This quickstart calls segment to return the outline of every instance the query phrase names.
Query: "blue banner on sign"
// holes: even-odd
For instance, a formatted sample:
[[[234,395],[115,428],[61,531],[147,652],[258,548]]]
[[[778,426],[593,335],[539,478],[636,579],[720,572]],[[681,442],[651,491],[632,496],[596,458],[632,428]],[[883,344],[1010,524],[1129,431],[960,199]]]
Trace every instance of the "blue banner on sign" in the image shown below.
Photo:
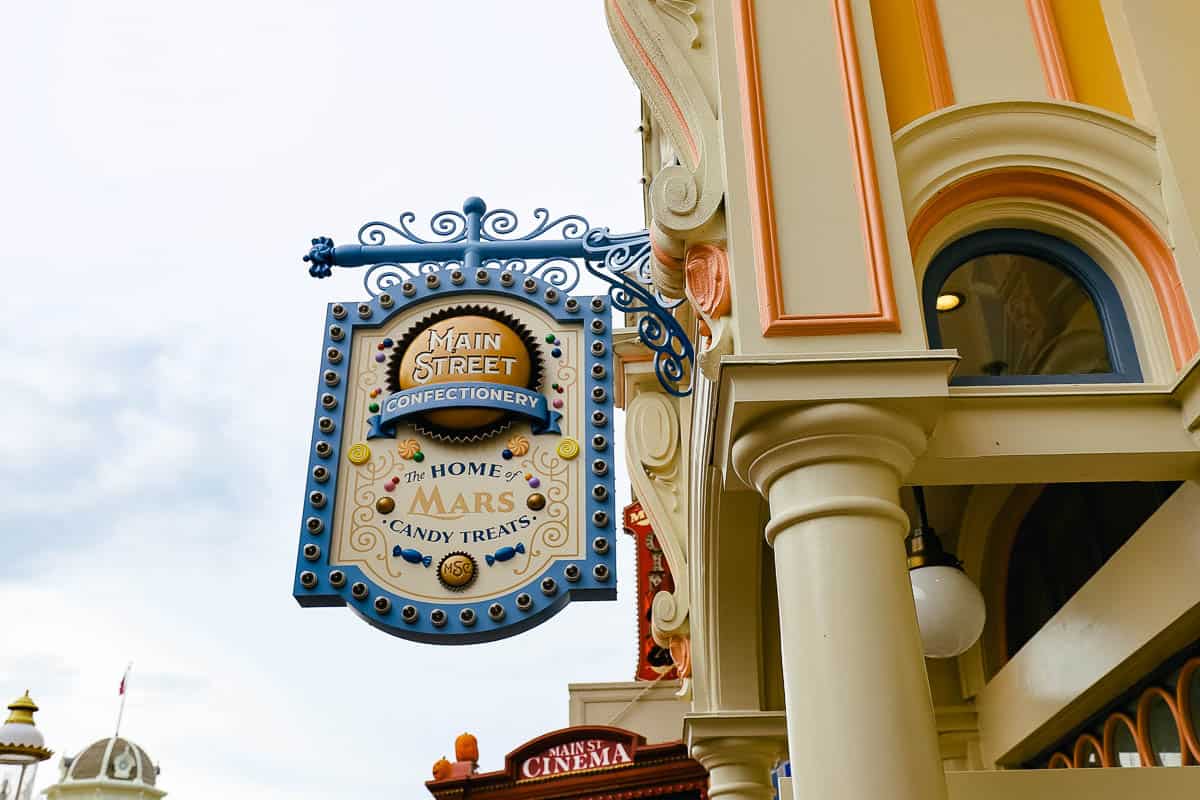
[[[368,439],[395,437],[395,425],[407,417],[450,407],[495,409],[517,414],[530,419],[532,434],[560,434],[561,413],[550,409],[546,397],[529,389],[485,382],[452,382],[408,389],[389,395],[381,404],[381,412],[368,418],[369,430]]]

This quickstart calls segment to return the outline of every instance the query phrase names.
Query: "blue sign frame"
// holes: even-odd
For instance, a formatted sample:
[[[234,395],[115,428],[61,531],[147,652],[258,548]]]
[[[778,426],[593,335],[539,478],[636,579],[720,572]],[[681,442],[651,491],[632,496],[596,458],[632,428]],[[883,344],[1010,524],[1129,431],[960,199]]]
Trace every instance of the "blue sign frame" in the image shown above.
[[[401,282],[396,293],[386,292],[361,303],[330,303],[321,354],[322,366],[316,399],[305,501],[305,519],[301,526],[293,593],[301,607],[348,606],[369,623],[394,635],[417,641],[462,644],[488,641],[510,636],[540,624],[573,600],[610,600],[616,598],[612,354],[611,308],[606,296],[568,298],[544,280],[492,267],[484,268],[455,285],[454,274],[428,273],[424,279]],[[559,560],[527,586],[494,600],[434,603],[405,598],[381,588],[357,566],[329,564],[329,543],[335,501],[330,488],[336,486],[343,460],[341,436],[354,331],[361,328],[377,329],[408,308],[432,299],[450,301],[490,296],[506,296],[539,308],[557,322],[580,326],[585,332],[592,363],[604,365],[602,373],[586,370],[586,391],[592,414],[587,438],[580,445],[589,462],[587,554],[583,559]],[[598,449],[592,438],[598,434],[604,437],[605,445]],[[330,577],[335,570],[344,576],[334,584]],[[604,323],[593,328],[592,320]]]

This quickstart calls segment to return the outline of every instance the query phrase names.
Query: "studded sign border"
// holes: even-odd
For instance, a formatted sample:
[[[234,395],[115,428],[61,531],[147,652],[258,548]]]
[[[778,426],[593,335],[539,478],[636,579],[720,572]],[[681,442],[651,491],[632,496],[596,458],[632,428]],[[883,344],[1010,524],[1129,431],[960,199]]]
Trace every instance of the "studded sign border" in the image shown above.
[[[462,268],[433,272],[401,282],[370,299],[357,303],[331,303],[328,307],[312,433],[304,509],[292,594],[303,607],[347,606],[373,626],[403,638],[431,643],[464,644],[491,641],[511,636],[538,625],[575,600],[611,600],[616,598],[613,409],[613,365],[610,303],[607,296],[570,297],[540,278],[493,267],[481,267],[468,275]],[[533,582],[498,599],[461,603],[450,597],[439,603],[411,600],[381,588],[355,565],[331,566],[329,560],[333,499],[342,461],[341,434],[354,330],[377,328],[416,304],[438,299],[453,300],[487,296],[504,296],[540,308],[559,323],[581,325],[589,358],[584,372],[588,410],[586,436],[580,431],[581,456],[587,456],[588,489],[585,558],[558,561]]]

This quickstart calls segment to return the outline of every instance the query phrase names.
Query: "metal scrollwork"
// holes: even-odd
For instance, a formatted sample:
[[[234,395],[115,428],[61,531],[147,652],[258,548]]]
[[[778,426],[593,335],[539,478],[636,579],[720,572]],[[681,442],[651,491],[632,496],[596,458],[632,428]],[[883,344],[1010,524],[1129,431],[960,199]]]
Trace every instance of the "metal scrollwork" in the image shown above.
[[[512,271],[536,278],[566,294],[575,289],[581,278],[580,263],[592,275],[605,282],[613,309],[635,315],[639,337],[654,355],[655,372],[665,390],[676,397],[691,394],[694,346],[671,312],[684,298],[668,300],[653,288],[650,235],[647,231],[614,235],[604,228],[592,228],[580,214],[554,218],[544,207],[533,211],[534,229],[522,235],[515,235],[520,223],[516,214],[508,209],[489,210],[480,198],[468,198],[461,212],[446,209],[430,218],[431,240],[413,232],[414,212],[401,213],[397,224],[375,221],[364,224],[358,231],[358,244],[337,246],[327,237],[313,238],[306,260],[312,277],[328,278],[334,266],[346,268],[367,267],[363,287],[374,297],[412,279],[442,270],[487,268]],[[399,237],[401,243],[389,243],[389,237]]]

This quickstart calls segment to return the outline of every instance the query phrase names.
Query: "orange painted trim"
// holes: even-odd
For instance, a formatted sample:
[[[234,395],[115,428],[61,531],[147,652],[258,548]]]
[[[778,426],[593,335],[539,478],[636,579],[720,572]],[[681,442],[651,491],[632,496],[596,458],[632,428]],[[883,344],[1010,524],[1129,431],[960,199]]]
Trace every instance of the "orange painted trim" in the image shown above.
[[[1135,722],[1126,713],[1116,712],[1107,719],[1103,728],[1103,748],[1102,753],[1105,767],[1110,768],[1120,767],[1119,760],[1119,755],[1116,750],[1115,738],[1117,725],[1125,725],[1136,747],[1138,735]],[[1141,748],[1137,747],[1138,766],[1144,766],[1141,755]]]
[[[1137,742],[1143,765],[1161,766],[1154,751],[1149,728],[1149,717],[1153,700],[1158,699],[1165,703],[1175,722],[1181,747],[1181,766],[1191,765],[1191,753],[1185,737],[1181,717],[1173,695],[1160,687],[1149,687],[1140,697],[1137,705],[1136,716]]]
[[[1063,753],[1057,752],[1050,757],[1047,769],[1071,769],[1075,766],[1071,759]]]
[[[933,226],[951,213],[970,204],[1003,197],[1031,197],[1058,203],[1088,215],[1118,236],[1135,256],[1150,280],[1162,315],[1176,368],[1181,369],[1200,349],[1200,338],[1171,248],[1151,222],[1129,202],[1101,186],[1074,175],[1056,171],[1027,168],[1015,168],[988,171],[967,176],[939,192],[918,211],[909,227],[909,241],[914,254]]]
[[[927,78],[935,110],[947,107],[955,104],[955,98],[936,4],[936,0],[913,0],[920,37],[920,44]]]
[[[1194,762],[1200,764],[1200,733],[1197,729],[1197,723],[1192,718],[1191,709],[1192,703],[1190,683],[1193,675],[1200,671],[1200,657],[1194,657],[1187,662],[1182,669],[1178,679],[1176,694],[1176,699],[1182,731],[1187,747],[1191,750]]]
[[[764,336],[795,335],[826,335],[901,330],[895,300],[882,210],[849,0],[832,0],[835,31],[849,123],[851,148],[855,166],[855,185],[859,197],[874,304],[869,312],[791,315],[784,310],[780,260],[772,191],[753,0],[733,0],[737,62],[741,88],[742,114],[750,200],[749,205],[756,260],[761,322]]]
[[[1087,761],[1086,756],[1086,748],[1091,747],[1096,754],[1097,764],[1097,768],[1102,768],[1104,759],[1102,747],[1100,741],[1094,735],[1085,733],[1078,738],[1073,748],[1072,759],[1076,768],[1086,768]]]
[[[1050,0],[1027,0],[1027,8],[1031,20],[1035,41],[1044,72],[1049,96],[1055,99],[1069,101],[1077,100],[1070,76],[1069,71]]]
[[[683,271],[685,264],[684,260],[676,257],[668,253],[651,237],[651,248],[653,256],[664,266],[676,271]]]
[[[663,76],[637,37],[617,0],[610,0],[609,4],[629,42],[633,45],[640,59],[653,78],[669,105],[684,134],[691,158],[690,168],[694,169],[699,165],[700,157],[699,149],[684,113],[675,99]]]

